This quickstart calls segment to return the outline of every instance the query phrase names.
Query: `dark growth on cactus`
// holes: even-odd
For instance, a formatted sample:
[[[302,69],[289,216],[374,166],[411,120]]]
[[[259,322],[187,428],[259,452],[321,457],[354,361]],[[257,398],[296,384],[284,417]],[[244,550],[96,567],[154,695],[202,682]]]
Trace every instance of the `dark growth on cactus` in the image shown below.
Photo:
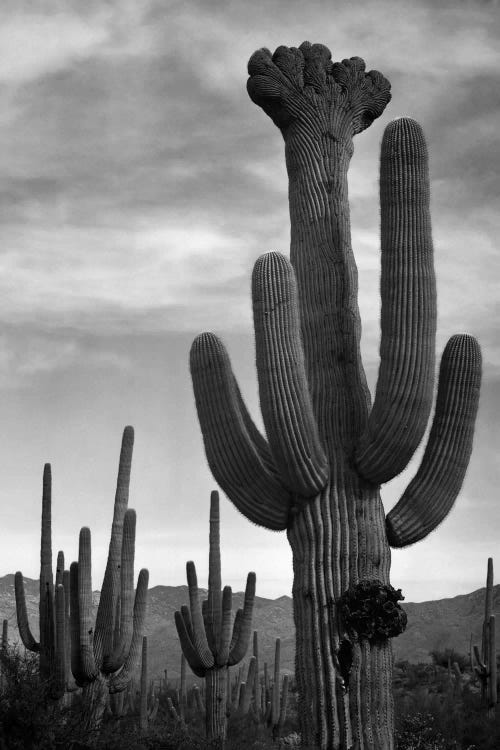
[[[407,621],[407,614],[397,602],[404,599],[400,589],[395,589],[390,585],[386,585],[378,580],[362,580],[356,585],[348,589],[341,597],[339,610],[343,622],[347,629],[358,639],[365,638],[372,642],[384,640],[399,635],[406,629]]]

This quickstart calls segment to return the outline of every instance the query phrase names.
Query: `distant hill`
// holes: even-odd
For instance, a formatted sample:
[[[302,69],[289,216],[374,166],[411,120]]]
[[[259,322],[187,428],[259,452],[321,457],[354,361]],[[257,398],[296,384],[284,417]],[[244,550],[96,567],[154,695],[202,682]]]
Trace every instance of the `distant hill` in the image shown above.
[[[479,644],[484,613],[484,588],[468,594],[446,599],[417,603],[402,603],[408,615],[408,626],[405,633],[392,641],[396,660],[408,660],[414,663],[430,661],[429,652],[434,649],[443,650],[450,647],[464,654],[468,653],[471,634],[474,643]],[[163,676],[163,670],[167,668],[170,680],[179,677],[180,651],[174,620],[174,612],[188,602],[188,586],[157,586],[150,589],[146,631],[150,652],[150,668],[155,677]],[[256,597],[253,628],[259,631],[260,660],[262,664],[266,661],[271,665],[274,659],[274,644],[277,637],[281,638],[281,659],[283,671],[294,672],[294,643],[295,639],[292,606],[292,599],[286,595],[276,599]],[[9,642],[19,640],[15,611],[14,575],[0,576],[0,619],[9,618]],[[30,624],[35,634],[38,624],[38,581],[25,577],[25,587]],[[494,611],[500,611],[500,584],[494,587]],[[233,612],[243,604],[243,592],[233,594]],[[99,603],[99,592],[94,592],[94,606]]]

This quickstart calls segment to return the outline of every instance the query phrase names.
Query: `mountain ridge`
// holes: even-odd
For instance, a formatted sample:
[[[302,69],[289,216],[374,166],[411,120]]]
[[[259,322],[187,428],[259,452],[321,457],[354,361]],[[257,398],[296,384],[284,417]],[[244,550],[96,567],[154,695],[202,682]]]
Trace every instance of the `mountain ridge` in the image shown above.
[[[395,660],[407,660],[414,663],[431,661],[430,651],[452,648],[463,654],[469,654],[470,643],[480,644],[484,611],[484,597],[485,591],[484,586],[467,594],[421,602],[403,602],[402,606],[408,614],[408,625],[406,631],[393,641]],[[180,672],[180,649],[174,619],[174,612],[189,601],[187,585],[169,586],[159,584],[149,589],[148,610],[145,633],[148,637],[150,670],[155,678],[163,677],[166,668],[170,679],[177,679]],[[259,632],[260,662],[272,664],[274,660],[274,647],[276,638],[281,638],[281,663],[283,672],[293,673],[295,640],[292,599],[287,594],[274,599],[256,596],[254,609],[253,628]],[[9,618],[9,643],[19,639],[15,611],[14,574],[8,574],[0,578],[0,619]],[[39,584],[37,579],[24,578],[28,614],[33,633],[37,633]],[[233,613],[243,605],[244,592],[234,592],[233,597]],[[494,611],[500,612],[500,583],[494,587]],[[99,599],[99,591],[94,591],[93,602],[96,609]],[[206,594],[206,589],[200,589],[200,594]]]

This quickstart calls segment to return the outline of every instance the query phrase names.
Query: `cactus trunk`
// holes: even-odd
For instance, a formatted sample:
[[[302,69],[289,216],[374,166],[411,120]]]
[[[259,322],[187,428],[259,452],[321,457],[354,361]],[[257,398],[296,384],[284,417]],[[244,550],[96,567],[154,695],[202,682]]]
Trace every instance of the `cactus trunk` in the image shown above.
[[[353,482],[349,493],[343,488],[328,487],[295,518],[288,532],[288,538],[292,549],[294,574],[293,591],[294,617],[296,629],[296,657],[295,672],[304,733],[314,747],[334,749],[356,747],[356,739],[359,747],[385,750],[393,747],[392,648],[390,640],[372,644],[366,639],[352,643],[352,666],[343,673],[339,666],[339,649],[346,636],[342,629],[336,602],[351,582],[364,579],[377,579],[388,584],[390,556],[384,533],[384,518],[378,493],[360,490]],[[341,518],[347,527],[347,533],[342,534]]]
[[[98,674],[94,680],[85,684],[82,691],[82,729],[90,734],[90,741],[97,739],[101,726],[108,699],[108,685],[106,680],[102,674]]]
[[[210,747],[218,748],[223,748],[225,743],[227,723],[226,712],[226,707],[227,697],[226,693],[227,687],[227,666],[208,670],[205,677],[206,695],[206,712],[205,716],[206,726],[206,739],[211,743]]]

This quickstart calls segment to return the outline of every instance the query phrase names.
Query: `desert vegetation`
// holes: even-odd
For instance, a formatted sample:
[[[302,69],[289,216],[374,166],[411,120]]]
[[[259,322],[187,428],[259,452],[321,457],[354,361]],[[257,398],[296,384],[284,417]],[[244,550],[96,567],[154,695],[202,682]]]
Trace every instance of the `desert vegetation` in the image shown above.
[[[211,492],[209,516],[209,574],[206,600],[201,594],[193,561],[186,564],[189,601],[175,613],[181,670],[179,681],[151,680],[144,625],[147,614],[148,570],[141,570],[134,587],[135,511],[128,508],[134,430],[128,425],[123,434],[106,570],[94,621],[90,528],[80,530],[78,559],[67,568],[60,551],[54,578],[51,521],[51,466],[46,464],[43,475],[38,628],[29,623],[22,572],[15,573],[17,620],[22,643],[10,643],[5,624],[0,659],[0,749],[99,748],[238,748],[295,747],[329,750],[494,750],[500,743],[492,560],[488,564],[482,641],[467,654],[434,650],[431,664],[393,663],[392,642],[408,625],[401,591],[390,582],[390,548],[406,547],[426,537],[446,518],[461,488],[471,451],[481,376],[481,352],[475,338],[459,333],[449,339],[441,359],[434,414],[420,468],[395,507],[386,516],[379,488],[404,470],[424,436],[432,412],[435,362],[436,296],[429,204],[428,154],[423,130],[414,119],[400,118],[385,127],[380,156],[381,245],[381,362],[373,405],[360,355],[361,324],[357,301],[357,270],[351,246],[347,175],[355,137],[381,115],[391,96],[389,81],[357,56],[334,63],[326,46],[304,42],[299,48],[260,49],[249,60],[248,94],[282,132],[288,174],[291,227],[290,258],[276,252],[260,256],[253,269],[252,290],[258,382],[265,436],[257,429],[243,400],[224,343],[210,331],[200,334],[191,345],[190,364],[196,405],[208,463],[218,484],[247,519],[267,529],[286,531],[293,555],[293,598],[296,644],[294,674],[282,673],[278,638],[272,665],[260,660],[259,635],[252,625],[256,587],[255,573],[248,574],[243,606],[233,616],[231,587],[222,588],[218,492]]]

